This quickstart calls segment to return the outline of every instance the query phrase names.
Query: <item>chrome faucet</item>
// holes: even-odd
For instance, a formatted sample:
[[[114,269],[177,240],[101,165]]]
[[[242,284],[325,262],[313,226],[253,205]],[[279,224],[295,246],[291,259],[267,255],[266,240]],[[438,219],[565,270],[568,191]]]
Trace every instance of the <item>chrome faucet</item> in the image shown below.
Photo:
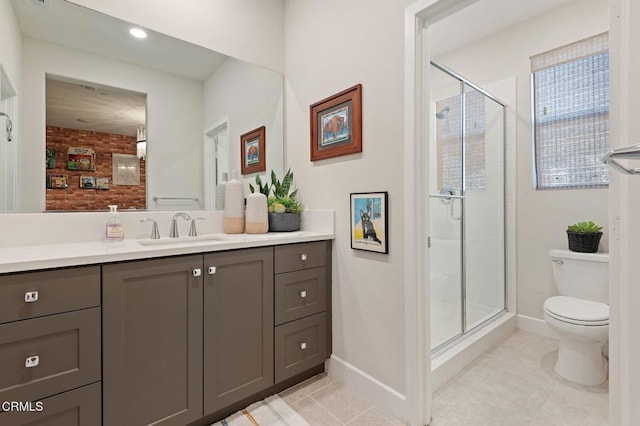
[[[191,221],[189,235],[191,237],[196,237],[197,235],[196,224],[196,220],[206,220],[206,218],[202,217],[195,217],[197,218],[192,218]]]
[[[139,219],[141,223],[152,221],[152,228],[150,236],[150,239],[160,239],[160,237],[157,223],[155,220],[148,218]]]
[[[171,222],[170,234],[169,237],[172,238],[178,238],[179,236],[178,228],[177,223],[177,218],[182,218],[185,220],[191,220],[191,217],[187,214],[182,212],[178,212],[172,217]]]

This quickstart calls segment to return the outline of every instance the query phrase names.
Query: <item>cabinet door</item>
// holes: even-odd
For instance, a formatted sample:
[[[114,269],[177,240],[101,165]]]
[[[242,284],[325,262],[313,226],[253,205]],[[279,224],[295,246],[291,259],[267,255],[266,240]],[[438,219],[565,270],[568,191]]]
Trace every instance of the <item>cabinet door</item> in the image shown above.
[[[103,267],[103,416],[104,426],[177,425],[182,426],[202,416],[202,255],[194,255],[107,265]]]
[[[273,248],[259,248],[236,251],[216,253],[205,256],[204,322],[204,405],[205,415],[238,401],[274,384],[273,358]]]

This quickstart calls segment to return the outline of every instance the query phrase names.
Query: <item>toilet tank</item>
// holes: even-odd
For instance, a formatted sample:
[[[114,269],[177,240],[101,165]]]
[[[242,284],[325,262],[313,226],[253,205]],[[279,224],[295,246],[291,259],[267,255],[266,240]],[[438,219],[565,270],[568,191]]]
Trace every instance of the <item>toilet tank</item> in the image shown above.
[[[609,257],[609,253],[584,253],[574,252],[564,249],[554,249],[549,252],[552,262],[553,274],[556,286],[560,295],[567,296],[609,304],[609,300],[608,296],[609,288],[608,284],[609,280],[608,273]]]

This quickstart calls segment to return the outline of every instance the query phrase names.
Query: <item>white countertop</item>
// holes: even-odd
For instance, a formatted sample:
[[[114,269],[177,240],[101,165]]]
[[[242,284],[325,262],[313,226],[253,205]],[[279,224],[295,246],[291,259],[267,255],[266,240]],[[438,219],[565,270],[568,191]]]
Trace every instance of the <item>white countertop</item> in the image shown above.
[[[126,239],[120,242],[106,241],[47,244],[0,248],[0,273],[3,273],[62,267],[95,264],[178,255],[286,244],[334,239],[335,235],[331,232],[296,231],[290,232],[259,234],[206,234],[195,237],[182,237],[177,239],[163,238],[159,240],[139,239]]]

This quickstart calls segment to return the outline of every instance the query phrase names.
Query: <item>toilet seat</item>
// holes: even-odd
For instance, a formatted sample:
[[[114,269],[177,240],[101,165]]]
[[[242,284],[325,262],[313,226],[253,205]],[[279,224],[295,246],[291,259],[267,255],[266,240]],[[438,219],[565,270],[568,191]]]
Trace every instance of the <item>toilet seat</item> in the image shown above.
[[[591,326],[603,326],[609,324],[609,307],[607,304],[581,299],[565,296],[554,296],[546,300],[544,304],[544,310],[550,316],[560,321],[576,325]]]

